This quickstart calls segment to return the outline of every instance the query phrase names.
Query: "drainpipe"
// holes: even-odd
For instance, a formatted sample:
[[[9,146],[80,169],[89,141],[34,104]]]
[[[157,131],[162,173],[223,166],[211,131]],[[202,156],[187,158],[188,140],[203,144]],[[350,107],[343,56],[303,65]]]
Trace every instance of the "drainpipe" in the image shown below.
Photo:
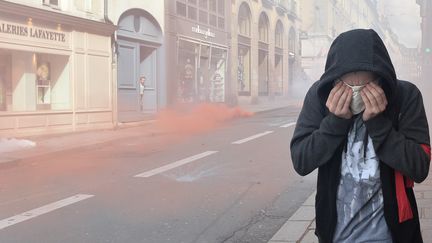
[[[115,129],[118,127],[117,102],[117,63],[114,59],[116,58],[117,48],[116,36],[116,32],[114,32],[111,36],[111,77],[112,83],[111,98],[112,106],[111,104],[112,110],[112,119],[113,125]],[[113,24],[113,22],[109,19],[108,14],[108,0],[104,0],[104,19],[105,23],[109,24]]]
[[[108,14],[108,0],[104,0],[104,19],[105,23],[108,23],[113,24],[111,20],[109,19]]]

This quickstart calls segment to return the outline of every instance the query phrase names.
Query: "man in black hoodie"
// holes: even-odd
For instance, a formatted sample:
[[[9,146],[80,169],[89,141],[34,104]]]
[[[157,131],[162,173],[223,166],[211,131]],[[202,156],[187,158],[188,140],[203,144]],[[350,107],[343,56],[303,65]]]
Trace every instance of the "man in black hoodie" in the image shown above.
[[[336,38],[329,51],[324,73],[319,80],[313,84],[306,95],[290,146],[292,159],[295,170],[301,175],[306,175],[318,168],[316,203],[316,234],[320,242],[394,242],[413,243],[422,242],[417,208],[413,188],[413,181],[420,183],[428,176],[430,161],[430,143],[428,125],[421,95],[416,86],[406,81],[398,80],[388,53],[383,42],[375,31],[359,29],[343,33]]]

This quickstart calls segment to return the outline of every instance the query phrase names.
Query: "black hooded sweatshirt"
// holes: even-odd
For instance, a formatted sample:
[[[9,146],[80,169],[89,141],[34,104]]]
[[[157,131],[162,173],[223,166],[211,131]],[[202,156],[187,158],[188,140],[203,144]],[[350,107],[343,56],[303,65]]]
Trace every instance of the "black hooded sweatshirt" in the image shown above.
[[[397,79],[394,68],[384,44],[376,32],[372,30],[357,29],[340,34],[333,42],[329,51],[325,68],[325,72],[319,80],[313,84],[307,93],[301,110],[290,146],[292,159],[295,170],[301,175],[307,175],[318,167],[317,192],[315,200],[316,220],[316,234],[320,242],[332,242],[337,220],[336,200],[341,171],[342,154],[353,119],[346,119],[340,118],[329,112],[325,104],[336,79],[344,74],[355,71],[370,71],[379,75],[382,87],[386,95],[388,104],[384,112],[365,122],[367,133],[371,137],[375,151],[379,159],[380,174],[384,203],[384,216],[392,235],[393,242],[410,243],[422,242],[416,202],[412,188],[404,188],[414,217],[399,224],[395,182],[395,169],[406,177],[418,183],[422,182],[428,175],[430,162],[430,143],[428,125],[421,94],[417,87],[411,83]]]

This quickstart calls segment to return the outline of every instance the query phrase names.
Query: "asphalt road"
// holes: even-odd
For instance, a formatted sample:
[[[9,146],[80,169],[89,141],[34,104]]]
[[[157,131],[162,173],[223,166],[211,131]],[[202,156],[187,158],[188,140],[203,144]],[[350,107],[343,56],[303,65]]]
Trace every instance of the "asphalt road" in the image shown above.
[[[209,131],[187,135],[173,132],[158,132],[144,136],[136,135],[96,145],[56,153],[23,161],[14,166],[1,166],[0,171],[0,242],[63,242],[123,242],[175,243],[202,242],[267,242],[314,190],[316,173],[301,178],[294,172],[291,161],[289,145],[298,111],[286,108],[231,121]]]

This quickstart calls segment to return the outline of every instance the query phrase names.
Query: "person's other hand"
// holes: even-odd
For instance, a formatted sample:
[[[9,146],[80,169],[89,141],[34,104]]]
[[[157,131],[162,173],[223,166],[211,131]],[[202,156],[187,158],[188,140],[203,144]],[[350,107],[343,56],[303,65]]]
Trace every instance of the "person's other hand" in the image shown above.
[[[363,88],[361,92],[361,96],[365,105],[365,109],[363,113],[363,120],[366,121],[376,116],[381,113],[385,110],[388,103],[384,92],[381,87],[380,87],[376,84],[374,82],[370,82]]]
[[[330,112],[339,117],[342,118],[346,119],[350,119],[353,115],[351,111],[350,110],[350,105],[352,98],[352,89],[340,82],[338,82],[331,91],[327,100],[326,105]]]

